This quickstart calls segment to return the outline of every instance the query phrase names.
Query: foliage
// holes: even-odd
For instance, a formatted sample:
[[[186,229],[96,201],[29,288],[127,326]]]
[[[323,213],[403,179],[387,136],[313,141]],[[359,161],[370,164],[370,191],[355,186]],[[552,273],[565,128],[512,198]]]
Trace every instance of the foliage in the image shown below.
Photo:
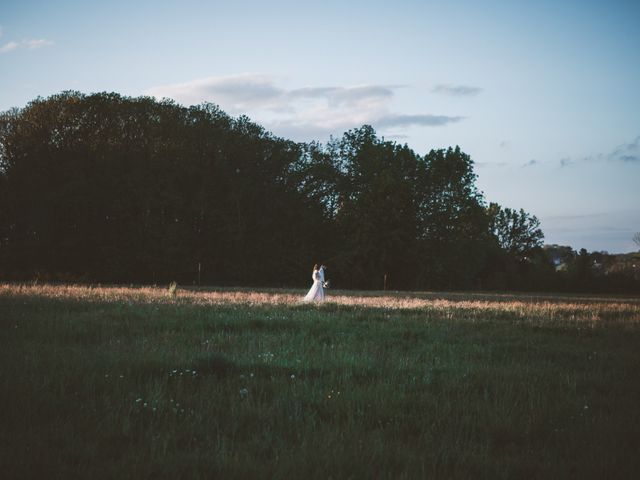
[[[289,171],[299,159],[299,145],[272,136],[243,116],[234,120],[210,104],[185,109],[168,101],[159,102],[145,97],[133,99],[113,94],[84,95],[74,92],[68,92],[45,99],[37,99],[22,110],[3,115],[0,125],[3,173],[2,178],[2,255],[3,271],[16,278],[33,276],[38,271],[55,278],[158,282],[173,279],[189,283],[200,262],[207,282],[269,283],[281,280],[291,281],[292,272],[282,260],[287,255],[299,261],[319,246],[318,233],[323,225],[322,212],[290,182]]]
[[[490,224],[490,230],[497,239],[499,244],[502,249],[516,258],[523,259],[536,249],[543,246],[543,240],[544,236],[542,231],[539,227],[540,223],[536,216],[531,216],[521,209],[519,211],[501,207],[495,203],[491,203],[488,208],[488,213]]]
[[[159,101],[146,97],[131,98],[112,93],[85,94],[64,92],[0,114],[0,275],[4,279],[163,283],[175,280],[181,284],[299,285],[308,281],[310,264],[324,262],[333,281],[340,287],[408,289],[513,288],[533,289],[564,288],[561,275],[556,275],[540,247],[543,236],[536,216],[487,203],[477,187],[472,159],[458,147],[430,151],[422,156],[405,146],[379,138],[371,126],[364,125],[326,143],[296,143],[274,136],[244,116],[233,118],[209,103],[186,108],[167,100]],[[569,282],[586,288],[592,281],[578,281],[575,274]],[[624,279],[627,291],[640,286]]]

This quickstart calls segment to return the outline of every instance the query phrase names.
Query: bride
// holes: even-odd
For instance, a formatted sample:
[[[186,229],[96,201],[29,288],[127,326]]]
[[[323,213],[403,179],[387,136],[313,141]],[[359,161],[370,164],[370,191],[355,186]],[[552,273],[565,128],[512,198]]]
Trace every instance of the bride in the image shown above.
[[[323,286],[324,282],[324,267],[323,265],[319,267],[316,263],[313,268],[312,278],[313,284],[306,296],[304,297],[304,301],[308,302],[312,301],[316,301],[320,302],[324,301],[324,290]]]

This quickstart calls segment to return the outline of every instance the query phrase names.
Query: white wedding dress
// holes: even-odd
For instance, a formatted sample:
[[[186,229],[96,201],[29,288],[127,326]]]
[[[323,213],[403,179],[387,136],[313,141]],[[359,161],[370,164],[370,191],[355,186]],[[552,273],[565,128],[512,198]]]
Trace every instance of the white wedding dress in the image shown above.
[[[304,301],[308,302],[315,301],[320,302],[324,301],[324,290],[323,286],[324,282],[324,270],[322,267],[318,270],[314,270],[312,274],[313,284],[306,296],[304,297]]]

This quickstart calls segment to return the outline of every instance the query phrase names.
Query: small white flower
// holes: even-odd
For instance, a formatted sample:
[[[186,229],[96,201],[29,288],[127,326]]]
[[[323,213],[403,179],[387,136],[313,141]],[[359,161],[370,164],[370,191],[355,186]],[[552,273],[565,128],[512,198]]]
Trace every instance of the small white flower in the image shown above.
[[[244,388],[241,388],[239,392],[241,398],[247,398],[249,393],[248,389]]]
[[[296,378],[294,374],[291,374],[290,378],[291,380],[295,380],[295,378]]]

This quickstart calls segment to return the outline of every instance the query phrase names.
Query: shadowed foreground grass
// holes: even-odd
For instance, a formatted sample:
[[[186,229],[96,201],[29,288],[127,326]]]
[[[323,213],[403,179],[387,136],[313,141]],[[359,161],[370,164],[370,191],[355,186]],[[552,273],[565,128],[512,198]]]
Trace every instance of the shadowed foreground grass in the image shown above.
[[[301,291],[182,291],[172,299],[164,289],[0,285],[0,466],[3,478],[404,478],[604,478],[635,478],[640,468],[640,299],[441,294],[365,294],[333,292],[333,301],[320,306],[300,304]]]

